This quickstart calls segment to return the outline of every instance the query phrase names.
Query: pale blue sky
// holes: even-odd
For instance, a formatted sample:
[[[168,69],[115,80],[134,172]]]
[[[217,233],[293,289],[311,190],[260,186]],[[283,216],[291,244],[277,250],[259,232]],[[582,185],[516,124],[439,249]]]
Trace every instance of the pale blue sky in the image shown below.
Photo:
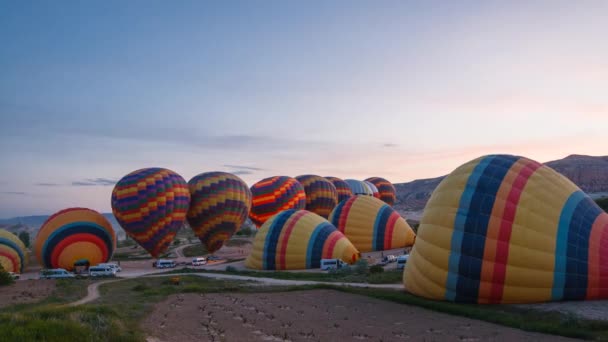
[[[72,205],[109,212],[111,183],[134,169],[152,166],[171,168],[187,180],[201,172],[219,170],[236,172],[249,184],[271,175],[321,174],[349,178],[384,176],[395,183],[443,175],[468,160],[487,153],[515,153],[546,162],[572,153],[606,155],[605,136],[608,125],[608,1],[215,1],[1,1],[0,10],[0,217],[49,213]]]

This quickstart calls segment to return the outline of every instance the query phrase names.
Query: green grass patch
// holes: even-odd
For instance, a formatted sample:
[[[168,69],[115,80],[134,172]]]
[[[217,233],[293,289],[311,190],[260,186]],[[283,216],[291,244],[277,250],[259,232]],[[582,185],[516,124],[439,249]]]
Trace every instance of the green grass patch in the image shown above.
[[[253,243],[250,241],[252,240],[244,239],[231,239],[224,242],[225,247],[226,246],[233,247],[238,247]]]
[[[198,243],[196,244],[185,247],[182,251],[183,255],[186,257],[193,257],[202,256],[208,254],[207,250],[205,248],[202,244]]]

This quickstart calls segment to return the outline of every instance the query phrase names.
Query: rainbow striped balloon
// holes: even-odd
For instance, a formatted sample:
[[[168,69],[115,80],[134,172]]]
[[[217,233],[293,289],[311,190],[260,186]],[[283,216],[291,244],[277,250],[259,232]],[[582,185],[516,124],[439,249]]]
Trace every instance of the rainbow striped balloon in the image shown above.
[[[347,238],[330,223],[320,216],[305,210],[291,210],[283,211],[269,219],[258,231],[255,238],[252,251],[245,263],[248,268],[268,270],[285,270],[319,268],[321,259],[330,259],[337,258],[352,264],[360,258],[360,254]]]
[[[34,248],[38,261],[46,268],[63,268],[67,270],[72,270],[76,261],[83,259],[87,259],[92,266],[110,260],[116,246],[116,238],[115,233],[109,221],[102,215],[96,211],[85,208],[68,208],[51,215],[40,228],[35,239]]]
[[[251,187],[252,197],[252,207],[250,213],[250,218],[258,228],[264,224],[269,218],[281,211],[291,209],[304,209],[306,205],[306,195],[303,187],[296,179],[285,176],[276,176],[263,179],[255,184]]]
[[[353,179],[346,179],[345,181],[349,186],[353,195],[362,195],[373,196],[373,194],[372,190],[365,182]]]
[[[369,188],[371,192],[373,197],[380,199],[380,196],[378,188],[372,183],[368,181],[363,181]]]
[[[190,197],[188,186],[184,179],[173,171],[161,168],[148,168],[135,171],[122,178],[116,185],[112,193],[112,208],[117,220],[128,235],[136,241],[154,257],[157,257],[166,250],[183,224],[189,207]]]
[[[28,263],[28,256],[26,247],[20,239],[15,235],[3,229],[0,229],[0,265],[5,271],[9,272],[22,273]]]
[[[365,181],[373,184],[378,189],[379,193],[379,198],[390,206],[394,206],[396,199],[396,190],[392,183],[385,179],[380,177],[371,177],[365,180]]]
[[[338,195],[338,203],[343,201],[353,196],[353,194],[348,183],[341,179],[336,177],[327,176],[326,179],[332,182],[332,183],[336,188]]]
[[[508,155],[489,155],[474,160],[459,167],[443,180],[433,193],[425,209],[418,232],[418,236],[404,273],[405,288],[410,292],[428,298],[459,302],[486,303],[515,303],[608,298],[608,216],[591,199],[569,180],[550,168],[530,159]]]
[[[233,174],[222,172],[210,172],[197,175],[188,182],[191,198],[191,202],[187,217],[189,224],[209,253],[219,250],[223,245],[242,225],[248,216],[252,199],[251,191],[243,180]]]
[[[331,211],[338,203],[338,193],[334,185],[329,181],[321,176],[313,175],[302,175],[295,178],[303,185],[306,196],[306,210],[317,214],[325,218],[328,217]]]
[[[415,233],[406,221],[393,209],[388,205],[375,197],[358,195],[339,203],[332,212],[329,217],[329,221],[341,231],[353,244],[361,252],[379,251],[399,248],[411,246],[414,242],[415,238]]]

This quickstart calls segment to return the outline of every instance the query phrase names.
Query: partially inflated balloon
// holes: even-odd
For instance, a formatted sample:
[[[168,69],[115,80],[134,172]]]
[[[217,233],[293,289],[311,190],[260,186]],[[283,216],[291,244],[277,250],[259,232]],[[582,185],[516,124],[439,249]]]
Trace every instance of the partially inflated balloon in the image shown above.
[[[238,177],[232,174],[223,172],[210,172],[197,175],[188,182],[191,198],[191,202],[187,217],[189,225],[206,248],[209,254],[219,250],[228,239],[242,226],[248,215],[251,205],[251,193],[246,183]]]
[[[72,270],[76,261],[86,259],[93,266],[110,260],[116,246],[116,238],[114,230],[108,220],[101,214],[93,210],[85,208],[68,208],[54,214],[48,218],[38,231],[34,244],[34,248],[38,261],[46,268],[61,268]]]
[[[339,229],[353,244],[360,252],[380,251],[411,246],[414,242],[415,238],[415,233],[406,221],[394,210],[390,206],[378,199],[368,196],[354,196],[349,199],[338,204],[329,217],[329,221]]]
[[[353,195],[362,195],[373,196],[372,190],[371,189],[365,182],[357,180],[351,179],[346,179],[345,181],[349,186]]]
[[[306,196],[306,207],[305,209],[326,218],[328,217],[331,211],[338,203],[338,194],[334,184],[321,176],[311,175],[303,175],[295,178],[303,185]]]
[[[396,190],[392,183],[385,179],[380,177],[372,177],[364,180],[371,183],[375,185],[379,192],[380,199],[391,206],[395,205],[396,197]]]
[[[425,209],[418,232],[418,237],[404,272],[404,284],[408,291],[427,298],[461,302],[484,303],[515,303],[608,298],[608,215],[603,211],[573,183],[550,168],[528,158],[506,155],[488,155],[464,164],[447,176],[434,191]]]
[[[136,241],[154,257],[157,257],[166,250],[185,221],[190,201],[190,195],[187,184],[183,178],[171,170],[159,168],[148,168],[135,171],[122,178],[116,185],[112,193],[112,208],[117,220],[128,235]]]
[[[373,197],[380,199],[380,196],[378,188],[372,183],[368,181],[364,181],[365,184],[369,187]]]
[[[306,195],[303,187],[296,179],[285,176],[276,176],[264,179],[258,182],[251,187],[252,197],[252,207],[250,213],[250,218],[258,228],[271,217],[281,211],[291,209],[304,209],[306,205]]]
[[[348,184],[343,180],[339,178],[335,177],[327,176],[326,179],[332,182],[332,183],[336,188],[338,195],[338,203],[349,198],[353,196],[353,194]]]
[[[7,272],[23,273],[23,272],[28,262],[28,256],[26,248],[22,241],[15,235],[3,229],[0,229],[0,265]]]
[[[283,270],[319,268],[321,259],[332,259],[336,258],[352,264],[358,260],[360,254],[347,238],[330,223],[319,215],[303,210],[287,210],[275,215],[264,224],[257,233],[254,242],[252,251],[245,263],[247,268],[270,270]]]

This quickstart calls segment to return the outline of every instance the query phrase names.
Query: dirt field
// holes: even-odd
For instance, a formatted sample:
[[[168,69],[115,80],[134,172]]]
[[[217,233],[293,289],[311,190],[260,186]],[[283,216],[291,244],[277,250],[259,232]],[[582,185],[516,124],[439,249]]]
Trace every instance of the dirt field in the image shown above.
[[[448,341],[479,341],[483,340],[506,341],[565,341],[570,340],[561,337],[531,333],[474,320],[430,311],[416,307],[391,303],[361,296],[326,290],[315,290],[283,293],[247,294],[183,294],[172,296],[156,306],[155,310],[144,320],[142,327],[149,336],[148,341],[318,341],[403,341],[407,340]]]
[[[19,281],[16,281],[13,285],[0,287],[0,308],[14,304],[18,304],[36,302],[44,299],[50,295],[55,289],[55,280],[23,280]]]

